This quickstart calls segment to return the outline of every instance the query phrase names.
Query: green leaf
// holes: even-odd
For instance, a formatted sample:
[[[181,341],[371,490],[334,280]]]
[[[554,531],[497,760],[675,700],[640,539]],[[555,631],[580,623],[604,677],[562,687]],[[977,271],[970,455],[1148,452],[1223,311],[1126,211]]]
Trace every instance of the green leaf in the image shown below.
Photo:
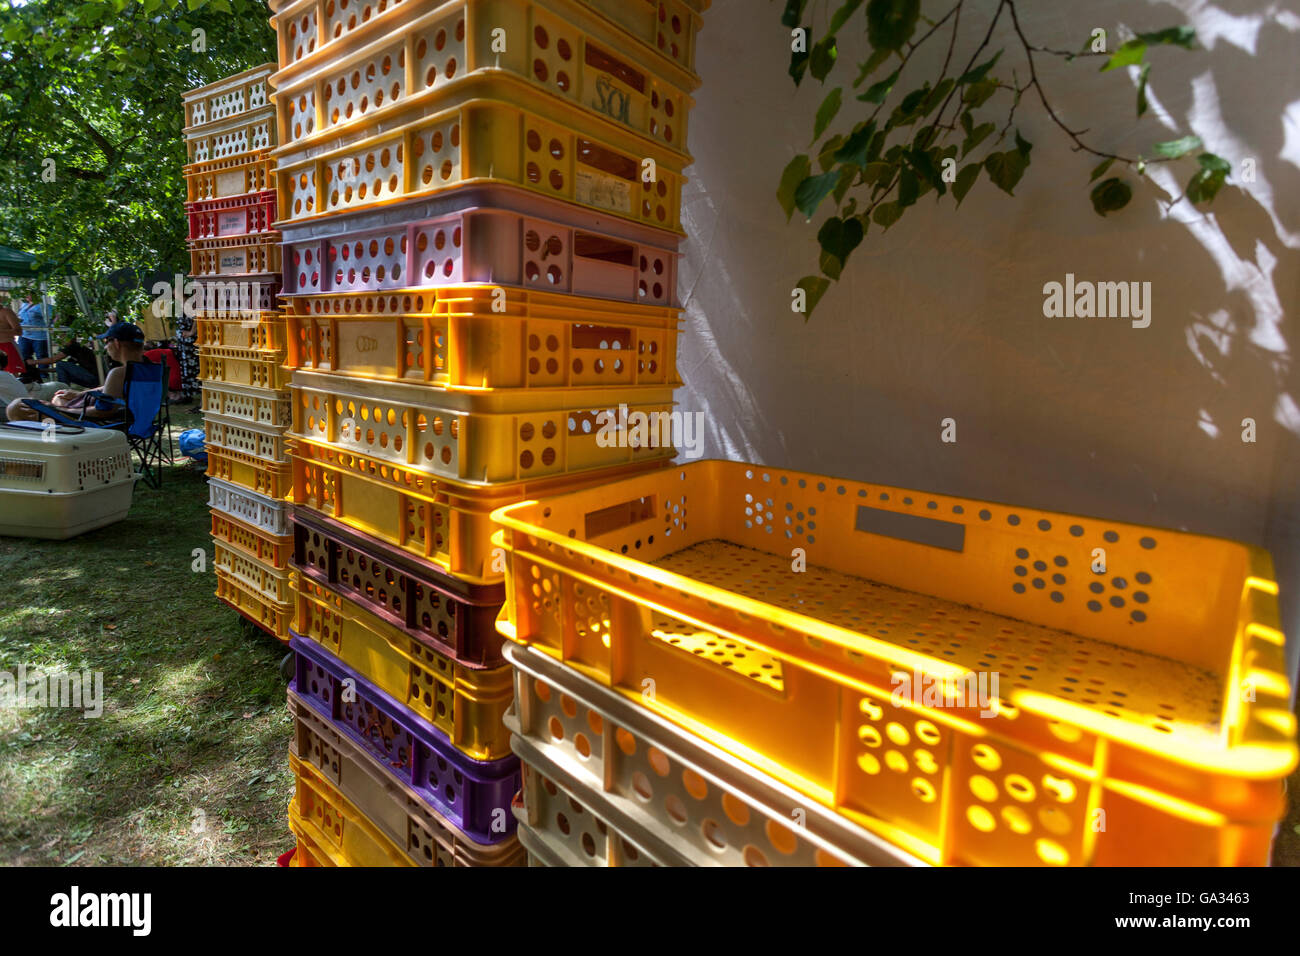
[[[816,113],[813,142],[818,140],[840,109],[842,101],[842,88],[836,86],[824,99]]]
[[[835,38],[833,34],[824,38],[812,47],[811,56],[810,71],[814,78],[823,81],[834,66],[838,55]]]
[[[857,167],[845,165],[840,168],[840,178],[833,192],[833,196],[837,206],[842,203],[844,198],[848,191],[852,186],[860,171]]]
[[[899,174],[898,195],[898,204],[900,208],[905,208],[915,203],[920,194],[920,183],[915,173],[911,169],[904,167]]]
[[[1182,25],[1154,32],[1137,34],[1137,39],[1151,45],[1177,45],[1189,50],[1195,49],[1196,34],[1193,27],[1186,25]]]
[[[883,103],[893,87],[901,70],[896,70],[886,78],[874,84],[856,98],[861,101],[877,104]]]
[[[1150,69],[1150,64],[1144,64],[1140,72],[1139,77],[1137,96],[1137,116],[1141,116],[1148,110],[1148,103],[1146,93]]]
[[[818,240],[822,251],[821,266],[823,273],[834,279],[839,279],[842,268],[851,252],[862,242],[864,231],[862,224],[855,218],[842,219],[837,217],[832,217],[825,222],[819,231]]]
[[[860,167],[866,164],[870,145],[875,133],[875,123],[872,121],[855,129],[833,155],[834,162],[847,164]]]
[[[992,58],[961,75],[956,82],[963,85],[977,82],[981,80],[997,62],[1003,51],[999,50]]]
[[[854,89],[858,87],[885,62],[892,56],[892,51],[885,49],[876,49],[865,62],[860,65],[859,73],[853,84]]]
[[[927,152],[921,150],[913,149],[907,155],[908,162],[923,182],[936,189],[940,196],[946,194],[947,186],[943,181],[942,176],[931,155]]]
[[[898,50],[910,39],[915,30],[920,14],[920,0],[870,0],[867,11],[868,31],[868,39],[873,47]]]
[[[901,218],[904,208],[896,202],[886,202],[877,206],[872,215],[873,221],[887,230],[891,226]]]
[[[1124,43],[1118,49],[1107,61],[1099,71],[1104,72],[1121,67],[1136,65],[1142,62],[1148,44],[1142,39],[1135,38]]]
[[[810,59],[810,54],[805,51],[792,51],[791,56],[791,60],[787,72],[794,81],[797,87],[800,83],[808,67]]]
[[[833,171],[807,178],[796,188],[795,199],[797,208],[804,213],[807,218],[811,219],[819,205],[837,184],[840,175],[840,171]]]
[[[1132,191],[1130,185],[1115,176],[1097,184],[1091,191],[1091,199],[1094,210],[1103,217],[1109,212],[1116,211],[1126,206],[1132,198]]]
[[[1231,172],[1231,166],[1229,162],[1216,154],[1206,152],[1199,155],[1197,158],[1198,163],[1206,170],[1226,175]]]
[[[1170,159],[1177,159],[1189,153],[1203,145],[1201,139],[1195,135],[1190,135],[1179,139],[1158,143],[1151,148],[1159,156]]]
[[[951,78],[945,78],[932,91],[921,106],[921,116],[926,116],[941,104],[946,98],[955,85],[955,81]]]
[[[836,33],[843,25],[861,5],[864,0],[846,0],[832,18],[829,28],[829,33]]]
[[[788,163],[783,172],[777,192],[777,197],[789,221],[792,216],[795,205],[795,196],[798,186],[808,177],[811,170],[810,161],[806,155],[798,154]]]
[[[1225,183],[1231,168],[1227,161],[1214,154],[1202,153],[1197,159],[1200,167],[1190,180],[1186,192],[1188,199],[1195,204],[1212,201]]]
[[[961,169],[953,186],[953,195],[959,205],[976,181],[983,166],[981,163],[971,163]]]
[[[972,108],[977,108],[989,99],[997,90],[997,83],[989,79],[983,79],[977,82],[967,85],[962,94],[962,100]]]
[[[879,182],[887,182],[891,177],[896,167],[892,163],[882,162],[873,162],[868,164],[863,169],[862,176],[863,184],[868,185]]]
[[[835,156],[845,140],[841,133],[830,137],[820,148],[817,158],[819,168],[823,172],[827,172],[836,164]]]
[[[1093,169],[1089,182],[1094,182],[1107,171],[1114,162],[1114,158],[1107,158]]]
[[[787,0],[781,19],[782,24],[792,29],[799,27],[801,22],[802,16],[807,0]]]
[[[1029,163],[1028,152],[1017,149],[1001,152],[995,152],[988,155],[983,162],[992,182],[1009,195],[1014,195],[1014,189],[1023,175]]]
[[[964,139],[961,149],[962,158],[964,158],[984,140],[995,131],[996,127],[994,123],[988,121],[968,131],[968,136]]]
[[[816,306],[830,286],[830,280],[820,276],[805,276],[796,283],[796,287],[804,290],[806,294],[806,312],[804,313],[805,321],[810,318]]]

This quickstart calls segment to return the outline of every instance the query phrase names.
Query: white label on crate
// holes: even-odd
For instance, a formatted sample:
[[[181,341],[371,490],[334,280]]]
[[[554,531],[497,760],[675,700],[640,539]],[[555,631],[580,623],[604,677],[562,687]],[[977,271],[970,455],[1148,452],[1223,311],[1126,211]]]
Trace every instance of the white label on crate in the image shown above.
[[[222,252],[219,258],[219,274],[227,274],[247,273],[248,269],[246,265],[246,250],[238,250],[240,251]]]
[[[216,176],[215,189],[215,197],[221,197],[239,195],[246,191],[245,187],[246,181],[243,169],[229,172],[221,173]]]
[[[578,167],[576,177],[576,197],[579,202],[609,210],[629,214],[632,210],[632,184],[616,176],[582,167]]]
[[[219,213],[217,236],[223,236],[245,234],[247,218],[244,212]]]

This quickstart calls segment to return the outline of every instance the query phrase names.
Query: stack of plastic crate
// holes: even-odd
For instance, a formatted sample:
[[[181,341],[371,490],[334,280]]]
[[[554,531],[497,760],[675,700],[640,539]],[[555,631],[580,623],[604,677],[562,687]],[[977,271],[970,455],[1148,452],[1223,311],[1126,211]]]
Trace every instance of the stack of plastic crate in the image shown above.
[[[513,676],[493,624],[504,599],[504,556],[490,551],[491,512],[507,503],[664,466],[675,453],[670,444],[628,445],[618,412],[672,412],[679,316],[675,296],[679,209],[697,13],[691,5],[641,0],[271,0],[281,65],[273,80],[281,146],[276,150],[294,422],[291,434],[297,602],[291,639],[298,665],[290,700],[298,727],[293,759],[299,783],[290,818],[304,861],[495,865],[523,862],[511,805],[521,777],[503,718],[513,699]]]
[[[273,228],[277,209],[271,150],[276,142],[276,121],[268,84],[276,64],[266,64],[184,94],[188,164],[185,168],[191,268],[185,303],[186,315],[193,318],[202,384],[217,595],[256,626],[287,642],[292,595],[290,590],[292,539],[285,500],[291,488],[285,436],[292,419],[284,360],[286,352],[285,324],[277,299],[281,287],[280,234]]]

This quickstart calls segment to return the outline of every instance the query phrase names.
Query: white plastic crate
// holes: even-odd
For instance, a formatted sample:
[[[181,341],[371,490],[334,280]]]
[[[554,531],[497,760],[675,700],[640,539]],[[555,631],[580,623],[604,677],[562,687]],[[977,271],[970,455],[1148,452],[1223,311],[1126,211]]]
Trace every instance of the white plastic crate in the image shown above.
[[[265,63],[240,73],[191,90],[183,94],[186,124],[185,129],[187,140],[199,139],[216,124],[236,119],[270,106],[268,82],[276,67],[276,63]]]
[[[289,505],[217,478],[209,478],[209,507],[229,515],[273,536],[285,536],[292,533]]]

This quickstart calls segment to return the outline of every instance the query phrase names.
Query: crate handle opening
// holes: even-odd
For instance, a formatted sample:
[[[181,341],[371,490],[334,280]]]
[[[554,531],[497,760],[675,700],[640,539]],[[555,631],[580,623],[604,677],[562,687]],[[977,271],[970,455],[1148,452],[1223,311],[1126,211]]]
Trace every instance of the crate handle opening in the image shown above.
[[[864,506],[857,507],[854,527],[856,531],[884,536],[919,544],[959,552],[963,552],[965,526],[961,524],[917,515],[911,515]]]
[[[635,246],[608,237],[582,232],[575,232],[573,240],[573,253],[575,257],[600,261],[612,264],[633,267],[637,264]]]
[[[626,328],[580,324],[575,324],[571,329],[571,348],[585,350],[601,350],[624,351],[631,350],[633,346],[633,337],[630,329]]]
[[[656,495],[650,495],[589,512],[584,517],[584,537],[588,540],[654,518],[656,514]]]

